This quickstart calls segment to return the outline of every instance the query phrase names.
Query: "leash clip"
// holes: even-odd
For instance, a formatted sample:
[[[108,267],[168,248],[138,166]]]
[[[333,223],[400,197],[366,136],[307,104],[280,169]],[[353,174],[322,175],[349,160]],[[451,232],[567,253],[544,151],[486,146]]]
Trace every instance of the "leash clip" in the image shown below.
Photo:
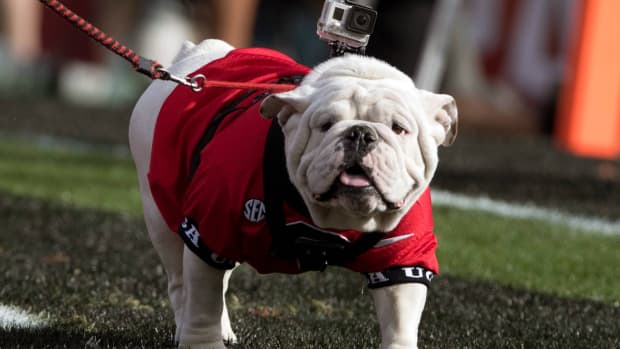
[[[174,82],[181,85],[190,87],[194,92],[199,92],[203,90],[204,82],[206,81],[206,77],[202,74],[196,75],[190,78],[186,77],[183,78],[170,73],[170,72],[163,68],[156,69],[161,75],[161,80],[166,80]]]

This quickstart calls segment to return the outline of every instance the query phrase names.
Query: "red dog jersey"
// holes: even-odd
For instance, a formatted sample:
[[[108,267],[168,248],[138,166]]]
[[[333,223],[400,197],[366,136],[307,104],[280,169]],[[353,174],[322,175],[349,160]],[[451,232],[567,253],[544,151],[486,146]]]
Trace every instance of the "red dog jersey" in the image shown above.
[[[197,94],[185,86],[179,86],[167,98],[160,111],[155,129],[149,175],[150,187],[154,198],[168,226],[176,232],[183,223],[190,243],[203,245],[220,257],[237,262],[246,262],[262,273],[277,272],[295,273],[302,271],[294,260],[279,259],[270,255],[272,240],[265,217],[263,178],[263,154],[267,133],[272,121],[263,118],[258,114],[259,103],[264,91],[253,91],[220,123],[214,136],[199,153],[199,163],[191,176],[192,156],[211,120],[223,106],[249,91],[211,87]],[[430,194],[428,188],[394,230],[390,232],[372,248],[363,253],[344,267],[361,272],[378,272],[395,267],[420,266],[437,274],[438,268],[435,252],[437,244],[434,234]],[[307,74],[310,70],[280,53],[265,49],[237,49],[220,59],[210,62],[192,74],[204,74],[207,79],[232,81],[275,82],[281,77]],[[309,218],[286,208],[286,222],[302,221],[311,224]],[[345,231],[332,231],[354,242],[363,233],[349,230]]]

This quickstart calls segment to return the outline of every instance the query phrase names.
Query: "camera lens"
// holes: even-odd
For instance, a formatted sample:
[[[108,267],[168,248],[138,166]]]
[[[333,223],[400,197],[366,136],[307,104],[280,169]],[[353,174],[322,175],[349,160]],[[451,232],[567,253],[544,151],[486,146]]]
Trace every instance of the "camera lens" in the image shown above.
[[[370,20],[367,14],[359,14],[359,15],[355,17],[355,24],[361,27],[366,27]]]
[[[370,8],[363,7],[359,6],[355,6],[355,7],[351,9],[345,24],[347,30],[357,33],[362,34],[372,34],[374,28],[377,15],[377,12]]]

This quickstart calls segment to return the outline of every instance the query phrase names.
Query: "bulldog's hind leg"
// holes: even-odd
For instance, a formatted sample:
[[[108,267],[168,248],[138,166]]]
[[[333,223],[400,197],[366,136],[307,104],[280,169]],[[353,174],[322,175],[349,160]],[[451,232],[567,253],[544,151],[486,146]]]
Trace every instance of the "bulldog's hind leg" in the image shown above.
[[[136,106],[130,120],[129,131],[129,141],[131,153],[135,163],[139,184],[145,221],[150,240],[161,259],[166,272],[168,284],[168,293],[174,313],[176,329],[175,341],[179,341],[180,328],[183,305],[182,269],[183,243],[179,236],[168,228],[152,196],[149,185],[147,175],[149,169],[151,154],[151,147],[158,108],[160,107],[164,96],[175,87],[158,81],[153,83],[152,87],[147,90]]]
[[[162,262],[167,276],[167,288],[168,294],[174,314],[176,328],[174,341],[179,343],[182,322],[184,298],[183,291],[183,250],[184,246],[183,242],[179,236],[168,228],[156,207],[153,201],[143,200],[145,215],[145,220],[150,239]]]
[[[175,334],[175,342],[180,343],[184,322],[185,295],[183,275],[184,271],[184,245],[182,239],[168,228],[152,196],[148,183],[147,174],[150,160],[153,120],[145,117],[139,110],[134,112],[130,125],[130,146],[136,167],[143,206],[145,221],[150,239],[161,259],[166,272],[168,283],[168,293],[174,313],[176,329]],[[232,330],[224,301],[224,297],[232,270],[223,271],[223,277],[215,277],[220,280],[215,282],[220,284],[221,292],[219,296],[219,300],[223,308],[221,312],[221,337],[228,342],[236,343],[236,336]],[[211,311],[211,308],[203,309],[199,299],[196,307],[202,311]],[[209,266],[202,261],[198,261],[205,266]],[[191,269],[200,269],[198,266]]]
[[[193,252],[186,247],[183,256],[183,263],[184,273],[183,277],[184,289],[184,305],[182,325],[180,340],[180,346],[184,348],[199,349],[225,349],[223,334],[224,311],[225,307],[223,295],[225,291],[225,278],[230,275],[230,271],[223,270],[214,268],[203,261]],[[226,321],[227,325],[230,331],[230,323]]]

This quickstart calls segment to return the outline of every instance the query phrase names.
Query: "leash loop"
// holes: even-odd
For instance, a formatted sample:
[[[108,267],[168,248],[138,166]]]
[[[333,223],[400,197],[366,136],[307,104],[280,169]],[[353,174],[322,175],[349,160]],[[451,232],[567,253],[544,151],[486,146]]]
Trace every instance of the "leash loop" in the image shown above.
[[[207,80],[205,76],[203,74],[199,74],[194,76],[190,79],[190,85],[192,89],[194,92],[198,92],[202,91],[204,87]]]

